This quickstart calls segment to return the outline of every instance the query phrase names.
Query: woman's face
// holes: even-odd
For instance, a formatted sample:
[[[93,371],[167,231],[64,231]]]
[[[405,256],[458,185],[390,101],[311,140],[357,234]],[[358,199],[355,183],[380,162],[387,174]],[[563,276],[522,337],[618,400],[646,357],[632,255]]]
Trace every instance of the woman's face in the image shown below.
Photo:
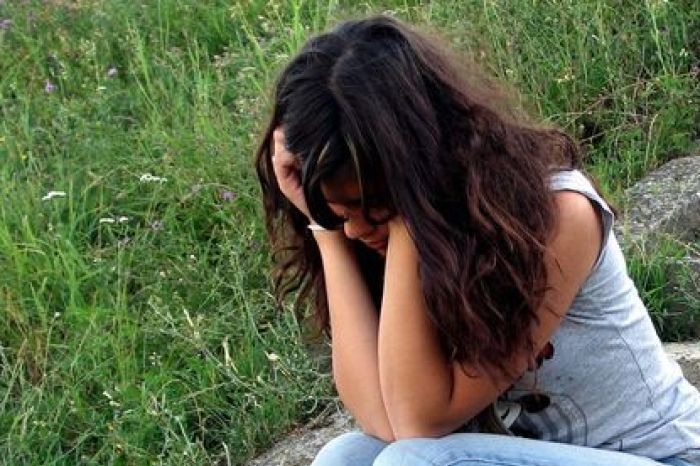
[[[366,246],[385,256],[389,236],[387,212],[386,208],[370,208],[369,213],[372,218],[377,220],[387,219],[377,225],[371,224],[363,214],[359,185],[353,177],[322,184],[322,192],[331,211],[336,215],[344,220],[343,227],[344,234],[350,239],[361,241]]]

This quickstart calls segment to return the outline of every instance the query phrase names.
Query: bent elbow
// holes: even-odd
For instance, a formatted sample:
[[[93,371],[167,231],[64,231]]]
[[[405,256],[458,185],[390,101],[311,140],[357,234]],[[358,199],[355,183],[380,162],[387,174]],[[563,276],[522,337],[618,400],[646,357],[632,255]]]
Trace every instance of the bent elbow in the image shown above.
[[[395,430],[393,434],[396,441],[408,439],[425,438],[423,439],[434,438],[439,438],[447,434],[441,434],[437,431],[414,429],[407,429],[405,430]]]
[[[417,438],[439,438],[449,434],[451,430],[442,427],[429,425],[418,423],[401,423],[395,426],[392,424],[393,436],[397,441],[399,440]]]
[[[379,440],[388,444],[394,442],[396,439],[392,430],[390,429],[385,429],[360,426],[360,428],[364,434],[378,439]]]

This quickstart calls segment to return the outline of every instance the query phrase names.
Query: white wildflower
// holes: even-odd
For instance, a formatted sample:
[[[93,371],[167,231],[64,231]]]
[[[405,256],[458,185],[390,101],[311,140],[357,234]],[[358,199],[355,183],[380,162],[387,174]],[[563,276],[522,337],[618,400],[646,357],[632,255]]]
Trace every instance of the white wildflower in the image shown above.
[[[66,193],[63,191],[49,191],[46,195],[42,197],[42,201],[45,201],[50,200],[57,197],[66,197]]]
[[[129,221],[129,217],[125,216],[121,216],[117,217],[104,217],[99,219],[99,223],[102,224],[104,223],[109,224],[120,223],[124,223]]]
[[[272,362],[276,362],[280,360],[280,356],[275,353],[267,353],[267,352],[265,353],[268,360]]]
[[[141,183],[155,182],[162,183],[167,182],[167,178],[155,176],[149,173],[144,173],[146,174],[141,175],[139,179]]]

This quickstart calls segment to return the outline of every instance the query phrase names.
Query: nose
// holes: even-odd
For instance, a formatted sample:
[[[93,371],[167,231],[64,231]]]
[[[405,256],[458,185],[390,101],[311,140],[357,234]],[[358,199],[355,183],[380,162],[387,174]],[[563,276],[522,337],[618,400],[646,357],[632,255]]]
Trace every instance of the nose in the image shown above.
[[[352,217],[346,221],[343,225],[344,233],[347,238],[355,240],[360,239],[366,236],[372,232],[375,227],[369,223],[362,217]]]

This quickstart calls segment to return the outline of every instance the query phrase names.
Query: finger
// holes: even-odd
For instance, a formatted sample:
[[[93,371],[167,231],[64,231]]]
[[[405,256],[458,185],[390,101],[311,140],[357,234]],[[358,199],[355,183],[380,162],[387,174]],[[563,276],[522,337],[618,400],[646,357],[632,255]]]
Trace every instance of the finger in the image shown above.
[[[301,165],[299,159],[285,148],[283,141],[276,141],[272,160],[274,168],[282,169],[289,171],[298,171]]]
[[[297,157],[287,151],[283,149],[281,150],[276,150],[274,155],[272,157],[272,162],[274,170],[285,171],[299,171],[300,165]]]
[[[281,126],[280,126],[273,130],[273,139],[275,142],[279,141],[283,143],[284,141],[284,131]]]
[[[279,127],[273,131],[273,143],[274,141],[273,155],[277,155],[284,152],[288,152],[286,149],[284,131]]]

